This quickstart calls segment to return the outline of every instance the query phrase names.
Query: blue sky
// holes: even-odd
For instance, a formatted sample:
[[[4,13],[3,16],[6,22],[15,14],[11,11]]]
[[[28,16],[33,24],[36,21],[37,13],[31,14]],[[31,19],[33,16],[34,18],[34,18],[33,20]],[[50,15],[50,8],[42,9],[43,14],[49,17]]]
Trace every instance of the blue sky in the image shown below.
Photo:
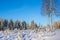
[[[47,21],[46,17],[41,15],[42,2],[42,0],[0,0],[0,17],[5,19],[5,18],[9,20],[11,19],[15,20],[19,19],[17,20],[24,21],[24,20],[29,23],[33,20],[38,24],[40,21],[41,25],[46,25],[46,21],[47,23],[46,19]],[[54,21],[60,20],[58,17],[56,17],[55,16]]]

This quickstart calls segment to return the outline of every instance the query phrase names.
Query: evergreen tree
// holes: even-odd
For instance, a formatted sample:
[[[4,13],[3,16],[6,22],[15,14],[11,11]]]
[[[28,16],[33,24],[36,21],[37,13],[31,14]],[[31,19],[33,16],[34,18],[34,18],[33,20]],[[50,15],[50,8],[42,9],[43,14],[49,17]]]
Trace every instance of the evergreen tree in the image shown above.
[[[8,25],[8,20],[5,19],[3,22],[3,25],[4,29],[9,28],[7,27]]]
[[[27,24],[24,20],[22,23],[22,27],[23,29],[27,29]]]
[[[9,25],[8,25],[10,30],[12,30],[14,25],[12,24],[14,24],[12,20],[10,20]]]

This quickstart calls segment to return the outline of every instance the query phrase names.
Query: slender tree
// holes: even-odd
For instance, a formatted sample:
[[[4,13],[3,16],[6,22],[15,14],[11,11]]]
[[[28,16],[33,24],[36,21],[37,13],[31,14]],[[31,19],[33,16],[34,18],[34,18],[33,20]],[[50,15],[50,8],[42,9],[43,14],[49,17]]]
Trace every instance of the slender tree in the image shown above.
[[[18,29],[18,21],[19,20],[15,21],[14,25],[15,26],[13,27]]]
[[[52,24],[53,24],[53,16],[54,16],[54,14],[57,16],[57,15],[59,15],[60,13],[58,13],[56,8],[57,8],[57,5],[56,4],[57,4],[57,0],[43,0],[43,8],[42,8],[43,11],[42,11],[42,15],[45,15],[48,16],[50,18],[50,25],[51,25],[51,29],[52,29]],[[43,12],[44,11],[44,12]]]

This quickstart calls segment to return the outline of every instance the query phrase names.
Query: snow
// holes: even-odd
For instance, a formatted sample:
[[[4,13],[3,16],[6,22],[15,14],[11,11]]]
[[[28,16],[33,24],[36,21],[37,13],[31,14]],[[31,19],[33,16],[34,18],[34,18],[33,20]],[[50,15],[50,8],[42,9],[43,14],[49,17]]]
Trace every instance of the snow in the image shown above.
[[[19,30],[15,29],[17,30],[10,30],[0,31],[0,40],[60,40],[60,30],[56,30],[52,32],[48,32],[44,31],[45,32],[39,31],[41,32],[37,32],[34,30]]]

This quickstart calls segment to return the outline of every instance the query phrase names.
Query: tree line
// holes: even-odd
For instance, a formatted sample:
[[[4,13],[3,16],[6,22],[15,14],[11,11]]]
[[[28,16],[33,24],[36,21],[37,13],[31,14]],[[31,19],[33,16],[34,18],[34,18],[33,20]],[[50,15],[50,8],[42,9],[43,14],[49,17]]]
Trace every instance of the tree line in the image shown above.
[[[11,20],[3,19],[0,18],[0,30],[7,30],[5,29],[14,30],[16,28],[21,30],[32,29],[32,30],[35,29],[41,29],[41,26],[44,28],[45,28],[43,25],[40,25],[40,22],[38,26],[34,21],[33,19],[29,25],[26,21],[21,21],[23,22],[16,20],[17,21],[13,21],[11,18]],[[56,21],[58,22],[54,22],[54,25],[53,23],[52,27],[56,29],[60,29],[60,21]],[[50,27],[52,26],[48,26],[48,25],[45,27]]]
[[[19,22],[21,21],[16,20],[16,21],[11,20],[13,19],[9,20],[5,19],[0,19],[0,30],[7,30],[5,29],[14,30],[16,28],[21,30],[25,29],[23,30],[30,29],[35,29],[40,27],[35,23],[33,22],[35,21],[31,21],[31,24],[29,24],[25,21]]]

